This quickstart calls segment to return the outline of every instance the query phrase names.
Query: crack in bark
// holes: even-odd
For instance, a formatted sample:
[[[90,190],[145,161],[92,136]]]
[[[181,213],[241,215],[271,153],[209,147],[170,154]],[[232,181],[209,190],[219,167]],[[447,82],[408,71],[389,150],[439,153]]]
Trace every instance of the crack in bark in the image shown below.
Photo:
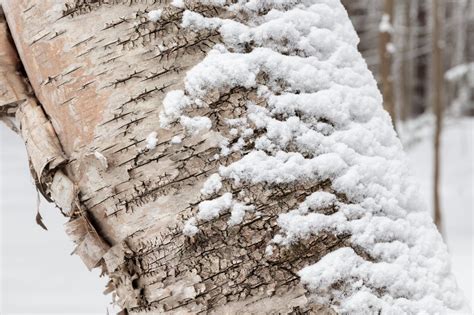
[[[216,157],[223,136],[233,145],[239,139],[230,132],[226,119],[244,117],[248,101],[266,106],[255,90],[235,89],[210,93],[203,98],[208,108],[193,108],[184,113],[190,116],[205,115],[212,120],[214,132],[184,136],[180,144],[170,144],[171,138],[182,133],[181,126],[175,125],[168,130],[159,129],[157,146],[150,151],[143,148],[147,134],[158,129],[158,116],[165,93],[171,88],[181,88],[186,71],[198,63],[214,44],[222,42],[216,31],[189,31],[179,25],[184,10],[170,6],[169,1],[123,0],[72,0],[63,5],[62,13],[50,9],[46,3],[27,7],[9,1],[15,24],[25,29],[25,38],[17,41],[22,49],[34,43],[31,52],[24,61],[49,123],[63,131],[57,140],[68,157],[67,164],[61,169],[74,185],[74,201],[66,231],[78,246],[76,250],[90,269],[100,265],[111,280],[106,291],[117,294],[118,302],[129,314],[180,312],[222,314],[225,306],[227,312],[302,314],[331,312],[326,309],[308,302],[296,272],[307,264],[316,262],[328,252],[348,244],[348,236],[323,233],[301,241],[293,247],[275,249],[271,256],[265,255],[265,248],[278,231],[276,220],[279,214],[293,209],[308,195],[317,190],[329,190],[330,182],[310,183],[290,186],[248,185],[243,188],[225,180],[223,189],[237,197],[246,196],[262,214],[248,213],[241,225],[229,227],[227,223],[230,213],[223,213],[218,219],[200,224],[202,234],[187,239],[182,233],[182,222],[196,213],[199,202],[204,200],[199,191],[206,178],[217,170],[219,164],[228,165],[253,148],[255,142],[250,140],[242,152]],[[187,0],[186,7],[205,16],[225,17],[232,14],[212,6],[197,5]],[[153,24],[144,16],[152,8],[163,8],[162,20]],[[109,167],[104,170],[93,156],[97,150],[106,158]],[[87,18],[97,20],[90,30],[77,31]],[[56,51],[65,52],[53,63],[47,60]],[[326,208],[323,213],[333,213],[337,208]],[[32,16],[44,16],[44,21],[33,20]],[[266,79],[263,72],[258,79],[263,83]],[[346,201],[344,196],[338,195],[338,199]],[[35,36],[28,35],[34,28]]]

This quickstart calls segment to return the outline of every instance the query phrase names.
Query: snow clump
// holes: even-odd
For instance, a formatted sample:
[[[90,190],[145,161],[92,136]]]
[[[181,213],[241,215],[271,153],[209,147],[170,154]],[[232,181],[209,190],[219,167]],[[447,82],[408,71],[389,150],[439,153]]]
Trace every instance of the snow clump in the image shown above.
[[[199,232],[198,223],[211,221],[226,212],[230,212],[229,226],[241,223],[246,213],[255,209],[253,204],[241,200],[218,185],[217,179],[230,181],[235,187],[259,184],[271,186],[329,182],[328,190],[312,193],[294,209],[279,215],[277,221],[279,229],[265,253],[272,256],[274,246],[288,246],[317,234],[349,235],[350,245],[334,250],[317,262],[302,269],[299,273],[302,282],[313,294],[313,298],[331,306],[340,313],[359,314],[375,313],[390,314],[444,314],[461,308],[463,301],[450,270],[448,252],[419,195],[418,188],[413,182],[401,144],[394,130],[388,113],[383,110],[381,96],[377,84],[357,48],[358,38],[343,6],[336,0],[239,1],[228,5],[222,0],[202,0],[201,3],[222,7],[241,19],[206,17],[197,12],[184,10],[182,26],[193,30],[208,29],[218,31],[224,42],[214,46],[204,59],[187,72],[183,90],[170,91],[164,100],[160,120],[163,128],[179,122],[189,134],[216,129],[208,116],[188,116],[191,108],[207,106],[202,100],[210,93],[226,93],[234,88],[257,92],[259,102],[247,101],[244,114],[231,127],[231,135],[238,138],[238,143],[222,140],[217,158],[236,152],[242,156],[219,168],[219,174],[214,175],[202,188],[203,195],[214,198],[200,203],[196,214],[185,223],[183,233],[189,237]],[[380,25],[381,32],[391,32],[389,17],[384,16]],[[255,139],[254,145],[248,146],[250,139]]]

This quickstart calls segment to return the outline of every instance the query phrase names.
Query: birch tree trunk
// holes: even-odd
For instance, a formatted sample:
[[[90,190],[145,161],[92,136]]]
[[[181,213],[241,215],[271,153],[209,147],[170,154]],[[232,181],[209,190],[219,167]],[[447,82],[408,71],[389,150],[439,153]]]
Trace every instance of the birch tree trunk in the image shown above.
[[[3,0],[4,11],[28,80],[22,88],[27,90],[30,83],[34,94],[3,102],[16,111],[16,122],[26,145],[38,189],[70,218],[64,229],[77,245],[75,251],[89,269],[100,267],[110,279],[107,291],[113,293],[124,314],[306,314],[412,312],[422,309],[429,313],[461,308],[462,302],[449,268],[446,249],[410,181],[401,148],[373,79],[356,48],[358,39],[342,6],[337,1],[284,2],[243,2],[235,6],[229,1],[78,0]]]

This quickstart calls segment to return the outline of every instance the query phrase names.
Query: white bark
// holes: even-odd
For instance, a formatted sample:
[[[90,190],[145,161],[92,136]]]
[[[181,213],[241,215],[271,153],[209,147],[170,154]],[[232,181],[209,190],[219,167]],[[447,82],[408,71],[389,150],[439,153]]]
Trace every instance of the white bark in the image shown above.
[[[288,44],[294,37],[275,38],[263,32],[262,37],[232,46],[212,23],[241,23],[240,32],[275,6],[283,12],[293,9],[294,3],[260,3],[261,8],[232,11],[215,1],[185,1],[186,10],[202,15],[212,26],[187,28],[182,25],[183,9],[167,2],[149,0],[59,1],[4,0],[4,7],[15,43],[37,99],[24,102],[17,112],[38,187],[70,217],[65,231],[77,245],[76,251],[88,268],[101,267],[111,280],[108,290],[117,296],[118,304],[129,314],[195,313],[264,314],[333,313],[354,289],[351,282],[355,277],[374,298],[365,306],[367,310],[397,307],[406,300],[404,293],[396,294],[380,273],[372,277],[363,271],[387,266],[387,257],[377,256],[374,248],[360,246],[367,238],[383,245],[391,227],[408,226],[413,242],[394,236],[394,240],[410,247],[410,255],[424,255],[427,261],[447,265],[446,249],[425,213],[417,222],[418,209],[409,206],[412,188],[405,179],[400,145],[381,106],[375,82],[358,54],[356,60],[345,60],[343,52],[356,53],[354,32],[344,11],[333,13],[341,19],[327,22],[334,45],[345,49],[313,52],[322,60],[309,59],[305,45],[299,50]],[[238,150],[222,155],[222,137],[227,136],[230,145],[239,144],[238,136],[226,119],[249,118],[248,102],[262,109],[269,107],[270,100],[256,85],[267,88],[276,98],[284,94],[294,98],[297,105],[299,95],[316,94],[318,87],[290,80],[293,73],[305,73],[305,68],[327,77],[327,91],[339,85],[335,99],[346,93],[364,102],[331,105],[323,95],[306,113],[302,107],[288,117],[266,116],[277,124],[297,119],[309,134],[320,136],[322,149],[345,148],[362,160],[392,161],[391,170],[396,182],[393,189],[382,175],[363,184],[364,169],[355,164],[347,173],[360,172],[360,184],[338,192],[336,179],[342,188],[352,179],[324,167],[340,160],[340,168],[355,161],[344,161],[334,153],[329,155],[299,148],[295,138],[286,145],[279,143],[282,154],[298,156],[325,175],[305,174],[301,165],[295,165],[294,181],[251,180],[231,181],[230,176],[238,177],[231,166],[257,152],[256,141],[262,133],[272,140],[267,129],[253,125],[254,132]],[[273,246],[276,234],[291,233],[277,222],[292,210],[308,204],[309,196],[316,192],[326,192],[337,200],[312,210],[328,224],[326,229],[312,229],[300,239],[288,239],[289,246]],[[326,276],[327,286],[316,286],[307,279],[305,287],[300,280],[300,271],[322,260],[334,259],[336,252],[355,261],[357,267],[336,279]],[[454,290],[448,268],[439,268],[432,279],[418,272],[417,284],[428,284],[417,293],[436,304],[432,307],[457,308],[460,302],[450,295],[449,300],[437,292],[429,292],[432,283]],[[249,85],[239,84],[238,75],[253,70],[247,58],[262,50],[280,60],[288,58],[302,66],[296,71],[287,71],[294,64],[281,62],[282,77],[274,78],[275,71],[262,67]],[[219,193],[252,205],[252,210],[241,206],[229,222],[229,205],[220,206],[221,213],[203,213],[211,196],[219,198]],[[224,43],[228,50],[221,58],[241,57],[244,62],[233,67],[225,64],[220,68],[208,63],[211,49],[217,43]],[[386,188],[388,198],[374,195],[364,208],[353,191],[366,191],[364,184]],[[182,113],[181,123],[172,123],[169,129],[161,128],[160,123],[178,118],[163,105],[166,94]],[[375,218],[385,221],[367,237],[357,223]],[[206,180],[217,173],[220,166],[227,166],[229,176],[203,190]],[[418,247],[425,236],[433,240],[437,255],[422,253]],[[209,121],[211,130],[183,134],[183,127]],[[191,74],[203,85],[201,98],[189,83],[190,69],[197,65]],[[199,229],[182,233],[186,222],[193,217]],[[373,144],[366,147],[351,141],[356,136],[362,136]],[[150,9],[162,10],[156,22],[148,20]],[[346,66],[349,79],[330,76]],[[344,137],[344,126],[351,130],[354,125],[362,127]],[[342,136],[329,148],[331,133]],[[262,172],[263,177],[279,173],[269,168]],[[373,172],[376,166],[368,162],[366,173]],[[230,80],[215,83],[212,75]],[[418,307],[419,300],[410,301],[409,307]],[[340,230],[330,222],[342,222]],[[429,268],[413,264],[414,270]],[[348,208],[347,219],[340,207]],[[218,17],[223,20],[208,20],[204,17]],[[326,10],[317,15],[323,21]],[[199,69],[211,71],[207,77]],[[374,213],[372,203],[381,208]],[[311,268],[302,274],[315,274]],[[409,221],[404,215],[412,211]],[[335,64],[323,63],[335,59]]]

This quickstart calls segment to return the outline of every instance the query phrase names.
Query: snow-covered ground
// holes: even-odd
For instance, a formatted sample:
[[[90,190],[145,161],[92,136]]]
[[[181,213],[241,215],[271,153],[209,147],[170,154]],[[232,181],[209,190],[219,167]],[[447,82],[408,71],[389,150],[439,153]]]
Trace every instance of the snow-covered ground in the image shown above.
[[[106,307],[112,298],[102,295],[107,279],[99,279],[99,270],[88,271],[78,256],[70,256],[74,246],[67,237],[63,229],[64,218],[59,211],[43,200],[40,205],[40,212],[49,231],[44,230],[35,223],[36,207],[36,191],[30,177],[25,148],[19,137],[0,124],[0,224],[1,252],[0,275],[1,281],[0,314],[106,314]]]
[[[67,255],[73,248],[63,230],[62,225],[65,221],[56,209],[44,202],[40,205],[41,213],[49,231],[44,231],[35,223],[36,205],[36,193],[29,174],[25,150],[21,141],[11,132],[1,125],[0,130],[0,196],[1,256],[0,275],[1,281],[0,314],[78,314],[105,314],[110,297],[101,295],[107,280],[98,280],[98,271],[88,272],[78,257]],[[474,119],[461,119],[448,122],[443,137],[443,178],[442,195],[445,237],[453,259],[453,267],[459,284],[472,304],[473,262],[473,224],[474,124]],[[412,169],[419,180],[422,194],[424,194],[427,204],[431,205],[431,190],[432,152],[431,139],[427,135],[408,150]]]
[[[452,259],[452,265],[459,285],[464,292],[472,307],[473,304],[473,242],[474,182],[474,118],[462,118],[460,119],[448,119],[444,127],[445,129],[442,135],[442,155],[441,196],[443,220],[443,231]],[[407,152],[410,160],[411,168],[417,178],[429,209],[433,209],[432,184],[432,173],[433,165],[432,160],[433,152],[431,128],[427,127],[419,142],[410,147]]]

